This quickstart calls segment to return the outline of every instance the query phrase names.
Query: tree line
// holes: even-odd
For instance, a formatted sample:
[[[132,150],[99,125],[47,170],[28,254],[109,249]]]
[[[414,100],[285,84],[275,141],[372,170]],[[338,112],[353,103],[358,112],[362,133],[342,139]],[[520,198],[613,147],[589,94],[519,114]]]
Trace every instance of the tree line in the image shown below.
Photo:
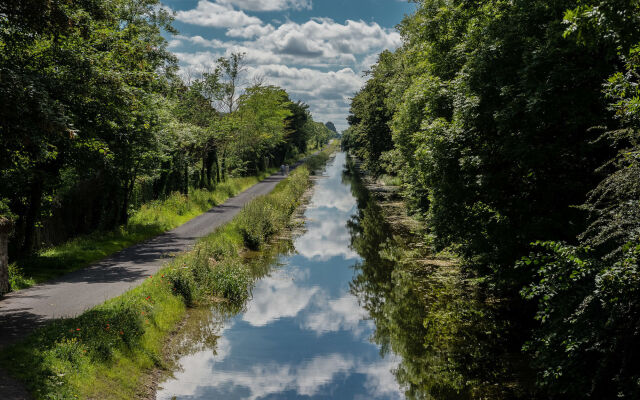
[[[335,134],[327,126],[313,120],[306,104],[292,101],[285,90],[256,79],[248,83],[245,54],[239,53],[213,60],[215,66],[192,79],[181,79],[175,56],[168,51],[164,34],[177,33],[172,26],[172,16],[165,11],[158,0],[71,1],[61,0],[17,0],[0,4],[0,215],[16,221],[9,247],[12,258],[27,256],[42,246],[55,244],[81,234],[110,229],[125,223],[132,211],[146,201],[163,198],[173,192],[188,194],[191,188],[213,188],[229,176],[243,176],[265,171],[327,142]]]
[[[640,5],[637,1],[563,0],[558,1],[520,0],[462,1],[418,0],[416,13],[407,16],[398,27],[404,44],[394,52],[384,51],[368,73],[368,81],[352,100],[348,129],[343,136],[343,146],[362,160],[365,167],[374,175],[398,175],[412,207],[424,216],[435,249],[454,249],[491,295],[509,299],[508,316],[523,334],[522,349],[536,375],[541,398],[638,398],[640,394],[640,206],[639,134],[640,122]]]

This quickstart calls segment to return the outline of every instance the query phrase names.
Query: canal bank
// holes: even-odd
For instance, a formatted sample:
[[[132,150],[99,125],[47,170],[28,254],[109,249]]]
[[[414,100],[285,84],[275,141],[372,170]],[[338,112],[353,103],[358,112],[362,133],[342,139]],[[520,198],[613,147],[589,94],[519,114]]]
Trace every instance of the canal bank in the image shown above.
[[[57,320],[38,330],[24,341],[3,350],[0,359],[1,365],[26,385],[35,398],[63,398],[127,399],[143,397],[147,394],[143,384],[146,374],[155,367],[163,367],[161,353],[164,340],[182,319],[187,307],[219,301],[240,302],[247,296],[251,277],[240,261],[240,255],[248,248],[259,248],[271,237],[284,229],[302,194],[310,182],[307,166],[295,170],[267,196],[259,198],[248,204],[236,218],[196,244],[194,250],[177,257],[165,268],[150,276],[138,287],[74,318]],[[325,152],[308,160],[307,165],[321,164],[336,147],[331,145]]]
[[[483,298],[481,285],[467,274],[451,254],[433,254],[423,223],[408,214],[397,189],[363,178],[354,162],[343,153],[338,153],[315,183],[310,201],[304,212],[305,231],[275,243],[270,254],[250,263],[255,280],[251,298],[241,307],[215,306],[194,313],[176,339],[176,355],[173,371],[161,381],[155,398],[159,400],[178,399],[243,398],[253,399],[344,398],[525,399],[530,393],[521,382],[523,376],[508,337],[500,336],[509,329],[501,325],[499,300]]]

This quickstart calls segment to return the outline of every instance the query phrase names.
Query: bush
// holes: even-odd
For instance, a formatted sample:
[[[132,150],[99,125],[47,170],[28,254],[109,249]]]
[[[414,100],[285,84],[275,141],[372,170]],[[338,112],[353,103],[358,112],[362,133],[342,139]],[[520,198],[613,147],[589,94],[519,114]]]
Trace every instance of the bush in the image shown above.
[[[522,292],[524,296],[538,302],[537,320],[541,323],[533,338],[525,347],[534,358],[534,365],[540,370],[539,383],[554,393],[560,394],[565,398],[592,398],[596,399],[623,398],[640,398],[640,365],[637,361],[640,355],[640,241],[629,243],[624,257],[620,261],[598,258],[589,249],[555,242],[538,243],[536,251],[521,260],[518,265],[520,269],[535,268],[537,280]]]
[[[280,183],[271,194],[258,198],[245,206],[237,218],[237,226],[246,247],[253,250],[258,250],[273,234],[286,226],[290,216],[298,205],[300,198],[308,186],[309,180],[309,170],[303,166],[294,170],[288,179]],[[316,160],[318,156],[311,158]]]
[[[238,216],[238,228],[243,238],[244,245],[250,249],[254,250],[258,250],[263,243],[277,230],[278,211],[272,205],[272,204],[263,197],[261,197],[246,205]]]
[[[237,303],[244,301],[249,295],[249,291],[251,280],[250,271],[237,259],[229,259],[213,265],[211,277],[213,282],[213,293],[217,296],[225,298]]]

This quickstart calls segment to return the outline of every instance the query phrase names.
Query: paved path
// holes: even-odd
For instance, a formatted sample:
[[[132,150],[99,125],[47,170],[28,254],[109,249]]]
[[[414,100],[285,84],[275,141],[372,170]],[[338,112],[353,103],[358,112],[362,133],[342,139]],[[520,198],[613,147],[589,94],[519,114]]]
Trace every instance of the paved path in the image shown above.
[[[250,201],[259,196],[269,193],[285,176],[274,174],[220,205],[176,228],[158,236],[118,252],[84,269],[73,272],[51,281],[7,295],[0,302],[0,349],[15,342],[51,319],[76,316],[84,311],[121,294],[143,282],[148,276],[154,274],[176,253],[190,249],[197,239],[206,235],[230,220]],[[0,399],[5,400],[30,398],[23,388],[0,370]]]
[[[256,184],[233,198],[178,227],[163,234],[120,251],[86,268],[73,272],[51,281],[7,295],[0,302],[0,349],[5,346],[14,342],[39,326],[54,318],[72,317],[111,298],[115,297],[140,284],[144,279],[158,271],[172,255],[190,249],[198,238],[206,235],[230,220],[252,199],[270,192],[284,176],[275,174]]]
[[[269,193],[285,176],[278,174],[274,174],[220,205],[170,231],[120,251],[83,269],[65,275],[57,279],[16,292],[7,294],[0,302],[0,349],[13,343],[51,319],[77,316],[84,311],[121,294],[143,282],[146,278],[159,270],[176,253],[190,249],[196,241],[232,219],[247,203],[259,196]],[[2,386],[0,378],[0,390]]]

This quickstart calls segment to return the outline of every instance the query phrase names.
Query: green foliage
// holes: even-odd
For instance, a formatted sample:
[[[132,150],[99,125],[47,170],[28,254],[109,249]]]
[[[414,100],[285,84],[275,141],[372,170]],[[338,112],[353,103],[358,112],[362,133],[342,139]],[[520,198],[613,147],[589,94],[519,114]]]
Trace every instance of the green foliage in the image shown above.
[[[510,297],[513,307],[520,311],[513,319],[536,338],[529,347],[540,372],[539,382],[550,397],[579,398],[637,397],[635,362],[619,353],[636,354],[629,340],[635,340],[634,307],[630,299],[638,286],[631,248],[635,247],[640,227],[638,182],[639,78],[640,8],[636,0],[502,1],[481,2],[420,0],[416,11],[399,25],[404,45],[393,53],[383,53],[371,72],[371,78],[352,102],[350,125],[343,138],[343,146],[359,157],[374,174],[398,175],[413,208],[425,215],[433,242],[438,249],[454,246],[494,293]],[[532,328],[530,309],[526,302],[537,300],[540,329]],[[530,251],[531,241],[547,240],[535,257],[518,260]],[[525,302],[517,297],[521,287],[527,286]],[[623,308],[618,318],[612,314],[616,304]],[[616,285],[604,285],[606,275]]]
[[[309,173],[307,167],[302,167],[295,170],[288,179],[287,185],[276,187],[273,193],[267,196],[258,198],[245,206],[238,216],[238,229],[243,239],[244,245],[250,249],[257,250],[276,232],[281,230],[286,224],[290,216],[299,203],[300,198],[307,186],[306,182],[309,180]]]
[[[498,302],[484,300],[477,280],[472,280],[460,265],[450,259],[435,257],[423,238],[423,230],[416,232],[404,226],[402,216],[396,215],[391,207],[381,207],[386,201],[396,203],[398,199],[384,200],[370,195],[362,185],[351,164],[344,178],[349,180],[358,202],[359,213],[350,220],[351,245],[363,259],[355,267],[355,276],[349,288],[375,322],[376,329],[371,339],[381,347],[383,355],[391,351],[402,358],[393,372],[407,399],[532,399],[517,369],[517,358],[510,352],[518,350],[517,346],[509,346],[506,339],[509,335],[505,322],[498,319]]]
[[[127,224],[131,216],[147,220],[154,217],[144,214],[157,211],[155,204],[136,214],[141,205],[168,199],[179,216],[188,214],[190,206],[180,196],[188,196],[194,188],[211,190],[224,185],[231,175],[256,175],[306,152],[307,134],[301,127],[313,120],[302,103],[298,103],[297,116],[293,122],[293,107],[285,90],[271,86],[243,87],[245,54],[236,53],[218,59],[214,70],[183,82],[177,75],[176,58],[168,51],[163,32],[176,33],[171,24],[172,18],[157,0],[73,1],[18,1],[0,5],[0,131],[3,145],[0,149],[0,215],[16,217],[16,226],[10,242],[11,260],[31,257],[39,250],[66,242],[77,237],[99,231],[110,231]],[[197,204],[203,203],[206,194],[194,192]]]
[[[193,250],[176,258],[166,267],[134,289],[86,312],[75,318],[56,320],[40,329],[20,343],[2,351],[0,355],[0,365],[24,382],[37,399],[98,398],[132,398],[139,394],[142,378],[153,369],[162,366],[162,347],[167,336],[182,318],[187,306],[205,303],[214,299],[227,302],[232,307],[240,307],[250,294],[253,277],[241,254],[244,248],[239,226],[240,215],[198,242]],[[304,166],[298,168],[270,194],[254,201],[288,200],[290,204],[278,203],[278,212],[289,218],[300,196],[310,183],[308,172]],[[280,229],[285,226],[279,222]]]
[[[393,76],[392,71],[394,67],[394,55],[387,50],[380,54],[378,61],[367,74],[371,77],[365,85],[354,97],[351,104],[350,114],[348,120],[351,126],[347,131],[343,140],[345,150],[350,150],[364,162],[364,167],[376,175],[382,173],[380,158],[383,152],[391,150],[393,146],[389,124],[392,114],[386,103],[390,90],[389,85]]]
[[[76,318],[57,320],[38,330],[23,342],[3,351],[0,361],[5,368],[11,368],[16,375],[21,378],[36,397],[41,399],[86,398],[99,394],[102,398],[113,397],[117,387],[126,383],[128,379],[139,380],[144,369],[160,364],[162,343],[156,340],[156,335],[166,335],[179,320],[184,312],[184,306],[181,300],[173,294],[170,282],[163,275],[148,278],[143,285],[119,297],[88,311]],[[118,364],[119,371],[115,374],[107,372]],[[136,388],[128,387],[129,392],[134,392]]]
[[[628,244],[627,249],[618,262],[610,263],[597,258],[589,249],[552,242],[538,243],[536,251],[518,262],[519,269],[534,269],[536,274],[535,282],[523,290],[523,295],[538,302],[536,318],[540,323],[540,327],[535,333],[533,340],[526,344],[525,349],[533,355],[535,364],[540,371],[539,382],[553,393],[566,398],[637,398],[640,394],[640,369],[635,361],[640,356],[638,315],[640,315],[640,246],[637,240]]]
[[[63,244],[41,250],[38,254],[31,257],[18,260],[9,271],[12,290],[19,290],[78,269],[122,249],[176,227],[196,216],[223,202],[230,197],[234,196],[264,178],[268,174],[262,174],[257,177],[244,177],[232,178],[216,186],[215,190],[193,189],[188,196],[175,191],[164,200],[155,200],[145,204],[130,217],[127,225],[109,232],[100,232],[76,238]]]

